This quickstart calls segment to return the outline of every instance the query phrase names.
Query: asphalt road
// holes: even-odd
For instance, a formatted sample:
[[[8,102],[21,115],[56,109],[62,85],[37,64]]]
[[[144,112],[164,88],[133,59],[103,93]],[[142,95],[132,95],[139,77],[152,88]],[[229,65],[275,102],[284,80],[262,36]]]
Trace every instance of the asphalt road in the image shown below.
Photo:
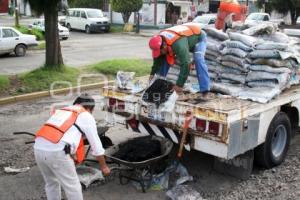
[[[45,199],[44,183],[40,173],[34,161],[32,145],[25,145],[24,142],[32,140],[31,136],[13,136],[12,133],[16,131],[24,131],[35,132],[49,116],[50,108],[52,104],[63,104],[70,103],[74,99],[74,95],[70,97],[66,96],[46,98],[3,106],[0,106],[0,199],[12,200],[35,199]],[[209,200],[218,200],[247,199],[245,200],[259,199],[274,200],[289,199],[294,200],[299,199],[300,193],[300,135],[297,135],[293,140],[287,157],[284,163],[274,169],[266,170],[255,167],[252,175],[249,180],[243,181],[237,179],[229,176],[220,174],[213,170],[213,157],[202,153],[193,151],[189,153],[185,151],[182,162],[190,174],[194,177],[194,181],[187,183],[190,187],[200,192],[201,196]],[[135,189],[132,184],[124,185],[120,185],[117,174],[115,174],[103,185],[95,185],[83,192],[86,200],[92,200],[96,199],[105,200],[138,200],[142,199],[149,200],[165,199],[165,191],[149,191],[145,194]],[[135,135],[127,130],[124,126],[114,125],[107,133],[115,145],[124,140]],[[97,100],[97,104],[94,115],[98,122],[110,116],[101,110],[101,98],[98,91],[89,91]],[[9,166],[17,168],[24,167],[31,167],[28,172],[15,175],[9,175],[4,172],[3,168]],[[107,121],[112,122],[111,117]]]
[[[128,58],[151,59],[151,53],[148,47],[148,37],[135,36],[126,34],[106,33],[85,34],[84,32],[72,31],[69,39],[65,41],[61,41],[62,51],[65,65],[74,67],[78,67],[99,62],[104,60],[122,58]],[[15,74],[25,72],[39,67],[43,65],[45,61],[45,50],[36,50],[34,51],[28,51],[26,57],[16,57],[12,54],[9,56],[0,56],[0,74]]]

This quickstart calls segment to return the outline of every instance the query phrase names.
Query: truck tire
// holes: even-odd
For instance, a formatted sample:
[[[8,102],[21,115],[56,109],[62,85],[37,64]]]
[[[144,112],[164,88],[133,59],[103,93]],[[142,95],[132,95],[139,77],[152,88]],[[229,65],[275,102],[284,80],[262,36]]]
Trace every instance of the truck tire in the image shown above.
[[[70,24],[68,22],[67,27],[69,31],[72,31],[72,28]]]
[[[285,112],[280,112],[275,115],[275,116],[272,121],[268,129],[268,130],[265,142],[257,147],[256,146],[255,153],[255,161],[258,165],[268,169],[281,164],[284,160],[288,151],[290,142],[291,134],[291,124],[289,119]]]
[[[16,46],[14,51],[16,56],[19,57],[25,56],[26,54],[26,46],[24,44],[20,44]]]

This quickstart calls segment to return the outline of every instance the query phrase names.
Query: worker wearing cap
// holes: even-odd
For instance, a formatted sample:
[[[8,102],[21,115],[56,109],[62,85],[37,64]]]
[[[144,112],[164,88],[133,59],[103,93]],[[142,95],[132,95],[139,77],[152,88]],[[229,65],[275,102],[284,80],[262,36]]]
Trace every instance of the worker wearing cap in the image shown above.
[[[83,138],[87,139],[92,149],[92,153],[98,161],[103,174],[108,175],[110,170],[106,163],[104,156],[104,149],[97,133],[97,129],[95,120],[91,113],[94,109],[95,103],[94,99],[88,95],[84,94],[77,98],[71,106],[56,110],[49,119],[36,134],[34,149],[35,158],[38,166],[44,178],[46,194],[48,200],[61,200],[61,187],[62,185],[68,200],[82,200],[83,198],[82,189],[75,168],[75,163],[79,164],[84,160],[85,154]]]
[[[206,95],[210,89],[210,81],[207,66],[204,57],[206,49],[206,33],[203,31],[201,31],[199,25],[192,23],[186,23],[186,24],[175,26],[167,29],[160,32],[160,34],[152,37],[149,42],[149,46],[152,51],[153,64],[150,76],[151,81],[155,74],[165,77],[168,73],[169,67],[175,64],[175,60],[179,62],[180,67],[180,71],[174,90],[178,93],[182,92],[182,89],[186,81],[189,74],[190,68],[195,64],[197,75],[198,80],[200,87],[200,92]],[[194,54],[192,64],[189,52],[193,52]]]

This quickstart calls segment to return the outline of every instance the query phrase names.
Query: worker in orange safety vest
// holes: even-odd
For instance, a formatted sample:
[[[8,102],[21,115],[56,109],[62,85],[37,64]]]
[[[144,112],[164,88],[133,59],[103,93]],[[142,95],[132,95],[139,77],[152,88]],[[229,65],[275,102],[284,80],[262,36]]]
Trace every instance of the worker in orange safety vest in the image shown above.
[[[45,187],[47,198],[49,200],[61,200],[61,186],[62,186],[68,199],[71,200],[82,200],[83,198],[82,189],[76,171],[75,164],[79,164],[84,160],[85,154],[83,138],[85,137],[88,141],[92,149],[92,153],[98,161],[102,172],[105,176],[110,174],[110,170],[106,163],[104,156],[104,150],[97,132],[96,122],[92,114],[95,104],[95,100],[87,94],[85,94],[78,97],[71,106],[56,110],[44,125],[40,129],[36,134],[34,149],[35,159],[46,183]]]
[[[173,89],[178,93],[181,93],[190,71],[192,65],[194,65],[196,69],[200,92],[205,96],[209,92],[210,88],[210,81],[207,66],[205,62],[206,40],[206,33],[200,29],[199,25],[195,23],[185,23],[187,24],[178,25],[167,29],[162,31],[158,35],[154,35],[149,42],[149,46],[152,51],[153,63],[150,78],[151,81],[155,74],[166,77],[170,66],[175,65],[175,60],[179,61],[180,67],[180,72],[176,84]],[[193,52],[193,60],[191,63],[191,60],[189,52]]]

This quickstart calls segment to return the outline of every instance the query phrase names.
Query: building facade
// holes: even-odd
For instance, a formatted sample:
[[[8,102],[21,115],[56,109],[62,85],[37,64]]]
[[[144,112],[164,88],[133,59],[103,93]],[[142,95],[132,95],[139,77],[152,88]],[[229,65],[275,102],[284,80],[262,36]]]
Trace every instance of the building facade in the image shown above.
[[[0,1],[0,13],[8,13],[9,9],[9,0],[4,0]]]
[[[168,24],[176,24],[177,20],[180,19],[184,22],[188,22],[190,18],[193,18],[197,15],[204,13],[217,13],[219,8],[220,0],[144,0],[143,6],[139,13],[140,13],[140,24],[145,25],[151,25],[158,26]],[[111,22],[118,24],[122,24],[123,20],[121,14],[112,11],[109,5],[109,9],[107,11],[107,16],[110,16]],[[256,0],[248,0],[249,11],[250,13],[259,11],[255,4]],[[136,14],[132,14],[129,21],[131,23],[136,23]],[[239,0],[240,4],[246,4],[247,0]]]

